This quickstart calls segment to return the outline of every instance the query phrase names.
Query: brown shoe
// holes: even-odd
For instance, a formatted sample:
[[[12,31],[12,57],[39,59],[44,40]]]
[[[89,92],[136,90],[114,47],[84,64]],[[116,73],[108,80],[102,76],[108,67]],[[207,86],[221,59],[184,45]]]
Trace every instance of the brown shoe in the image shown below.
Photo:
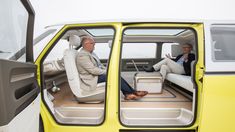
[[[135,94],[126,94],[124,99],[127,100],[136,100],[141,98],[142,97]]]
[[[142,97],[148,94],[148,92],[146,91],[136,91],[134,94],[138,96],[141,96]]]

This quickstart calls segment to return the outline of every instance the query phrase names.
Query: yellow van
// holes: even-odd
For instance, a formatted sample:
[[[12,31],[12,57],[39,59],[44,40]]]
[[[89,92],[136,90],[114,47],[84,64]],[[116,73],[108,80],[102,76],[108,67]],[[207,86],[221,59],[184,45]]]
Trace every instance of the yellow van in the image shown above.
[[[233,51],[235,47],[235,21],[194,21],[190,20],[170,21],[116,21],[77,23],[70,23],[48,26],[45,32],[34,40],[32,36],[33,28],[34,12],[27,0],[22,0],[22,3],[16,1],[12,4],[6,0],[7,5],[20,5],[19,9],[14,12],[16,16],[24,14],[25,20],[21,21],[22,25],[12,21],[16,27],[12,28],[11,23],[6,23],[6,28],[0,28],[5,36],[1,38],[0,42],[8,45],[1,45],[0,59],[0,82],[0,105],[0,130],[4,132],[14,132],[19,131],[30,132],[34,131],[47,132],[103,131],[122,132],[134,131],[153,132],[231,132],[235,131],[233,125],[235,121],[235,55]],[[82,49],[82,39],[85,35],[95,40],[95,52],[100,61],[106,68],[106,74],[107,81],[97,84],[98,91],[91,91],[87,94],[83,94],[84,90],[81,84],[83,80],[76,65],[81,61],[75,57]],[[158,71],[147,72],[145,71],[165,58],[168,53],[173,59],[182,53],[181,46],[187,43],[193,46],[191,53],[195,55],[195,60],[190,63],[190,75],[178,74],[169,72],[164,79]],[[122,77],[136,91],[148,91],[148,95],[136,100],[127,100],[121,91],[121,81]],[[6,16],[5,22],[13,20],[11,15]],[[19,33],[9,37],[7,33]],[[39,99],[40,101],[40,117],[39,114]]]

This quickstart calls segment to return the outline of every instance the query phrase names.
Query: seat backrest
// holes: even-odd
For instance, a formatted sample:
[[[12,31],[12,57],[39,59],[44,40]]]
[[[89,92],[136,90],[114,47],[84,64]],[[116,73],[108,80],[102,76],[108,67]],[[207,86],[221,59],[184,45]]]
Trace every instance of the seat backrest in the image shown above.
[[[194,66],[196,62],[195,60],[191,62],[191,77],[195,76],[194,75]]]
[[[112,48],[112,45],[113,41],[111,40],[109,40],[108,43],[109,48]]]
[[[76,47],[80,45],[80,39],[79,37],[75,35],[71,35],[69,38],[69,40],[70,48],[65,50],[63,60],[64,58],[64,64],[68,80],[69,85],[71,89],[71,90],[76,97],[81,97],[82,95],[80,85],[80,79],[76,64],[76,60],[77,50],[76,50],[72,47]]]

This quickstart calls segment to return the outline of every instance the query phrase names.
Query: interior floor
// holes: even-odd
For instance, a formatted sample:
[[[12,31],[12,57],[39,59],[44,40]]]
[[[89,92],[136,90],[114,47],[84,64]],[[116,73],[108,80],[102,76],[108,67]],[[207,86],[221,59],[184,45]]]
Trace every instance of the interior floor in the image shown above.
[[[131,101],[127,101],[123,99],[121,99],[121,108],[184,108],[188,110],[192,111],[192,100],[183,95],[172,88],[171,86],[165,85],[161,94],[149,94],[141,99],[139,100]],[[58,92],[54,93],[50,91],[49,91],[54,97],[53,103],[55,108],[60,107],[97,107],[104,108],[104,103],[92,104],[82,103],[78,103],[74,97],[69,87],[68,81],[58,86],[61,90]]]
[[[104,103],[89,103],[91,104],[85,103],[81,103],[77,102],[73,94],[72,93],[71,88],[70,90],[68,82],[66,82],[60,85],[57,86],[60,88],[60,91],[56,92],[55,93],[50,91],[50,92],[54,98],[53,103],[55,108],[56,107],[103,107],[104,105]]]

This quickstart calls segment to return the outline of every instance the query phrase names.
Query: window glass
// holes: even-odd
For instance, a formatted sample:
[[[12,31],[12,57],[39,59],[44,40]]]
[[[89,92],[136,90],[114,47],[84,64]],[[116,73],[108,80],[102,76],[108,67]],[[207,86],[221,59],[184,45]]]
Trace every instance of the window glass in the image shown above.
[[[93,36],[112,36],[113,34],[113,29],[107,28],[108,29],[103,28],[105,29],[87,29],[86,31],[89,33]]]
[[[45,60],[45,62],[56,60],[61,60],[63,58],[63,54],[66,49],[69,49],[69,42],[67,40],[61,39],[60,39],[56,45],[50,53]]]
[[[1,2],[4,2],[0,4],[0,14],[1,18],[0,23],[0,44],[1,42],[0,51],[0,58],[3,59],[17,60],[22,54],[23,53],[25,53],[26,39],[27,32],[28,14],[27,10],[25,8],[21,2],[22,1],[16,0],[17,1],[13,0],[6,1],[6,0]],[[26,62],[26,57],[22,61]]]
[[[167,54],[168,56],[168,54],[172,57],[176,57],[177,55],[176,54],[178,53],[171,53],[173,52],[172,47],[172,45],[180,46],[179,45],[178,43],[163,43],[162,48],[161,58],[165,58]]]
[[[95,46],[95,50],[94,51],[100,59],[108,59],[109,58],[110,48],[108,43],[96,43]]]
[[[34,61],[35,61],[41,52],[48,43],[54,36],[55,35],[57,30],[55,29],[51,29],[44,32],[44,33],[37,37],[34,41],[34,48],[33,46],[34,54]]]
[[[186,30],[183,29],[129,29],[125,31],[124,34],[127,35],[155,35],[162,36],[175,35],[179,34],[184,31]]]
[[[214,61],[235,61],[235,56],[234,52],[235,48],[235,25],[227,26],[217,25],[213,25],[211,29],[212,43],[212,57]]]
[[[155,58],[156,56],[157,44],[155,43],[123,43],[122,58],[124,59],[137,58],[141,59],[146,58]]]
[[[52,38],[55,34],[57,30],[55,29],[51,29],[49,30],[48,30],[40,35],[36,38],[34,40],[33,52],[34,54],[34,61],[36,61],[36,60],[44,48]],[[25,51],[23,54],[22,52],[22,56],[17,60],[20,61],[24,61],[26,53],[25,55]]]

